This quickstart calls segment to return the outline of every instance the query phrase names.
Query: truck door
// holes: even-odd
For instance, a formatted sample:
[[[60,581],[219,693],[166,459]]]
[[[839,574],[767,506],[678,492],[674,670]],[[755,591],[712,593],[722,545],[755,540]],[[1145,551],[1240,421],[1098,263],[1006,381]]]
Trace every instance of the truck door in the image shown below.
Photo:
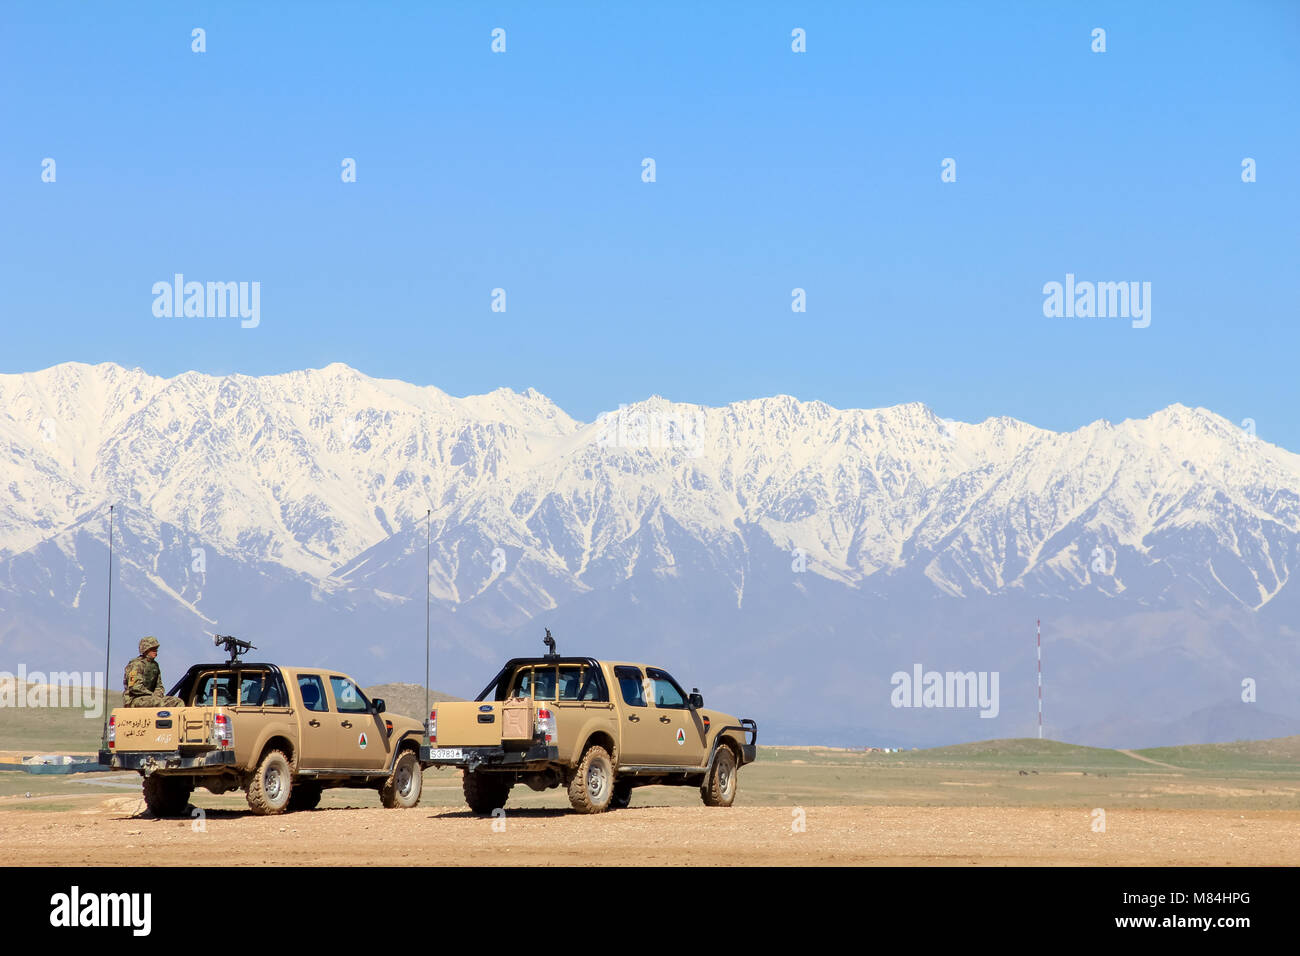
[[[647,704],[645,679],[637,666],[619,665],[613,668],[621,699],[621,736],[619,764],[663,764],[664,736],[656,719],[656,714]]]
[[[343,675],[331,674],[329,679],[333,696],[335,712],[331,716],[338,728],[337,768],[380,769],[387,765],[391,745],[381,716],[374,713],[371,703],[351,679]]]
[[[707,732],[697,714],[690,707],[686,695],[668,673],[656,668],[646,668],[646,674],[653,694],[655,727],[662,728],[663,738],[662,748],[667,757],[664,763],[686,766],[701,766],[704,762],[706,752],[705,743]]]
[[[305,769],[326,769],[335,766],[335,752],[338,748],[338,716],[330,712],[330,705],[323,678],[316,674],[299,674],[297,680],[297,692],[303,705],[299,717],[299,766]]]

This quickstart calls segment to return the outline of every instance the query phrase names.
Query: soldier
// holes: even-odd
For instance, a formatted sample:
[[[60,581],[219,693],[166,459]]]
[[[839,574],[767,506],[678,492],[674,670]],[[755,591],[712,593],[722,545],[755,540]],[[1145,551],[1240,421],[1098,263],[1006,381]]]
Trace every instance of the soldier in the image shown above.
[[[156,661],[160,641],[151,636],[146,636],[139,641],[140,654],[127,664],[124,675],[124,707],[179,707],[183,703],[179,698],[165,695],[165,687],[162,681],[160,667]]]

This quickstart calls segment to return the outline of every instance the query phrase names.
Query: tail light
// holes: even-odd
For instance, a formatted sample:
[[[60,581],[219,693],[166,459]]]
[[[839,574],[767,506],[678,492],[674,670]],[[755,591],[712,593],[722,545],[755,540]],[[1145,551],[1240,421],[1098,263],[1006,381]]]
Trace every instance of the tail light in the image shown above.
[[[222,750],[229,749],[233,746],[233,728],[228,715],[219,713],[214,716],[214,743],[217,748]]]
[[[544,737],[546,744],[554,744],[557,739],[556,722],[553,712],[546,708],[539,708],[537,712],[536,727],[536,733]]]
[[[116,731],[116,719],[115,715],[111,715],[109,719],[108,726],[107,746],[111,749],[115,749]]]
[[[431,744],[437,742],[437,725],[436,708],[430,711],[426,727],[427,733]]]

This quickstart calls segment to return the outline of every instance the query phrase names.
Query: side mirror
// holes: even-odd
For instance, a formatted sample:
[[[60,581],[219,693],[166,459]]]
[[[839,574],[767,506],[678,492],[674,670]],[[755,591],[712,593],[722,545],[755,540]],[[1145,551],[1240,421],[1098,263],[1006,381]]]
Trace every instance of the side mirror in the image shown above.
[[[704,702],[702,696],[699,692],[698,688],[693,688],[689,698],[690,706],[694,709],[700,709],[704,707]]]
[[[386,709],[386,704],[383,698],[375,698],[372,702],[373,709],[375,713],[384,713]]]

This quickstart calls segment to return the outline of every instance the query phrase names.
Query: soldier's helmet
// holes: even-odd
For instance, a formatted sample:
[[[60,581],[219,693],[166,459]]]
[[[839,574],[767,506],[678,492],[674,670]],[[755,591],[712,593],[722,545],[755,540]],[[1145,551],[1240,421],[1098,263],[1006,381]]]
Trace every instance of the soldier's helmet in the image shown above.
[[[139,652],[142,656],[150,650],[155,649],[160,647],[160,642],[155,638],[151,636],[146,636],[139,641]]]

